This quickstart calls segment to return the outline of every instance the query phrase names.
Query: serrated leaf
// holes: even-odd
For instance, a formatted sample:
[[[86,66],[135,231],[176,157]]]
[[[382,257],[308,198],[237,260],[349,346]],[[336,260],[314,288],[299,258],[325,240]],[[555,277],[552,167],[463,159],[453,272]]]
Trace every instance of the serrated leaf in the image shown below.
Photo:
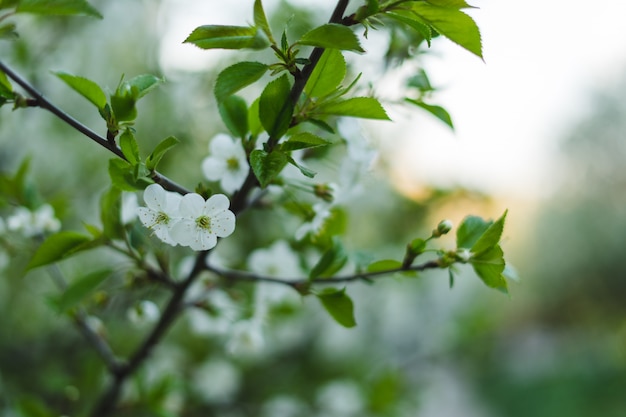
[[[354,97],[348,99],[329,102],[322,105],[315,109],[315,114],[342,116],[382,120],[390,120],[383,107],[377,99],[369,97]]]
[[[380,260],[370,264],[367,268],[367,272],[380,272],[400,269],[402,267],[402,263],[398,261],[394,260]]]
[[[460,9],[467,8],[474,8],[474,7],[470,5],[464,0],[425,0],[426,2],[436,6]]]
[[[470,249],[478,240],[493,222],[489,222],[477,216],[467,216],[461,223],[457,229],[456,240],[457,248],[463,248]]]
[[[296,43],[306,45],[330,49],[348,50],[363,53],[364,51],[361,46],[358,38],[350,28],[339,24],[329,23],[313,29],[303,35],[301,39]]]
[[[47,15],[83,15],[101,18],[103,17],[97,10],[84,0],[19,0],[16,10],[16,13],[27,13]]]
[[[301,173],[305,176],[309,178],[314,178],[316,174],[316,172],[302,165],[297,163],[291,156],[287,155],[286,154],[288,162],[289,163],[299,169]]]
[[[118,188],[125,191],[135,191],[143,189],[137,184],[134,172],[134,167],[124,160],[118,159],[110,159],[108,169],[109,176],[113,185]]]
[[[291,136],[288,140],[280,145],[280,149],[283,151],[290,151],[315,147],[326,146],[331,143],[318,136],[308,132],[302,132]]]
[[[121,222],[121,204],[122,194],[121,189],[114,185],[101,196],[100,203],[100,215],[103,228],[102,234],[109,239],[117,239],[123,237],[123,226]]]
[[[226,68],[218,75],[214,90],[215,97],[219,103],[229,96],[260,79],[264,75],[268,68],[266,64],[255,62],[246,61],[240,62]]]
[[[279,78],[269,83],[263,91],[260,97],[259,106],[259,118],[264,128],[272,138],[278,138],[282,137],[289,127],[292,118],[293,110],[293,105],[290,101],[289,97],[290,93],[290,85],[287,76],[284,75]]]
[[[93,81],[83,77],[71,75],[71,74],[63,72],[54,72],[54,74],[66,83],[70,87],[94,104],[99,109],[103,109],[107,103],[106,96],[103,90]]]
[[[262,150],[253,150],[250,156],[250,163],[254,173],[258,180],[262,188],[266,187],[277,177],[288,162],[288,158],[284,153],[275,150],[268,154],[268,153]]]
[[[244,99],[238,96],[230,96],[218,104],[218,109],[222,119],[227,128],[231,131],[232,134],[238,137],[244,138],[248,132],[248,111],[246,103]]]
[[[121,135],[119,141],[122,152],[128,161],[133,166],[140,162],[140,158],[138,146],[137,142],[134,135],[130,129],[126,129]]]
[[[413,104],[427,111],[450,127],[451,129],[455,129],[450,115],[443,107],[435,105],[431,105],[427,104],[420,100],[416,100],[408,98],[404,100]]]
[[[263,127],[260,120],[259,113],[259,106],[260,98],[257,98],[251,105],[248,112],[248,125],[250,133],[254,136],[258,136],[259,134],[263,132]]]
[[[184,43],[191,43],[203,49],[263,49],[269,46],[267,39],[254,27],[214,25],[205,25],[197,28],[188,36]]]
[[[471,265],[476,273],[487,286],[497,289],[508,294],[508,288],[506,279],[503,274],[506,264],[503,256],[503,252],[500,246],[496,245],[486,252],[483,252],[480,256],[474,257],[470,260]]]
[[[385,15],[395,20],[408,26],[421,35],[427,42],[429,46],[432,39],[433,33],[431,27],[424,22],[416,19],[415,15],[409,12],[401,10],[386,13]]]
[[[276,44],[271,31],[261,0],[255,0],[253,12],[255,25],[262,30],[265,35],[269,40],[272,44]]]
[[[435,6],[424,2],[416,2],[411,5],[411,10],[419,16],[423,20],[435,29],[442,35],[469,51],[482,58],[482,47],[480,31],[473,19],[468,15],[457,9],[453,8]]]
[[[304,92],[311,97],[322,97],[334,92],[344,79],[347,71],[347,67],[346,62],[341,52],[336,49],[326,49],[312,72],[310,77],[305,86]]]
[[[488,229],[484,232],[476,242],[470,249],[474,256],[480,256],[481,254],[490,250],[499,243],[502,235],[505,221],[508,209],[500,218],[490,225]]]
[[[61,295],[52,299],[53,304],[59,313],[67,311],[73,308],[89,295],[106,279],[111,275],[111,270],[107,269],[99,271],[93,272],[80,278],[66,289]]]
[[[73,255],[78,252],[82,248],[86,248],[86,244],[92,240],[89,236],[83,235],[76,232],[68,231],[63,231],[49,236],[38,248],[28,264],[26,269],[28,270],[60,261]]]
[[[338,239],[333,239],[333,244],[330,248],[326,250],[322,256],[311,270],[309,274],[309,279],[312,280],[319,278],[330,277],[341,269],[346,264],[348,257],[342,244]]]
[[[169,136],[158,144],[153,151],[146,160],[146,168],[151,171],[156,169],[158,164],[164,155],[168,150],[174,146],[179,143],[179,140],[173,136]]]
[[[354,317],[354,306],[350,297],[345,293],[345,289],[339,290],[331,288],[328,288],[316,295],[326,310],[337,323],[347,328],[351,328],[356,326],[356,321]]]

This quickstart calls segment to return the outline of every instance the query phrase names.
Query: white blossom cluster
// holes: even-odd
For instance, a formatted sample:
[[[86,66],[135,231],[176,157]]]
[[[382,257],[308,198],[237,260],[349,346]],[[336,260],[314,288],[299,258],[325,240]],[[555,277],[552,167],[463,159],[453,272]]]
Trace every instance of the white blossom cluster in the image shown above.
[[[167,191],[157,184],[151,184],[145,189],[143,197],[147,207],[138,207],[138,216],[143,225],[152,230],[157,237],[164,242],[173,246],[179,245],[187,246],[196,251],[207,250],[216,246],[218,237],[226,237],[232,234],[235,228],[235,214],[229,210],[230,202],[224,194],[215,194],[206,200],[197,193],[190,193],[183,196]]]
[[[14,212],[6,220],[6,226],[0,221],[0,233],[6,227],[7,230],[19,233],[25,237],[32,237],[48,233],[57,232],[61,227],[61,222],[55,216],[54,209],[48,204],[44,204],[35,210],[31,210],[26,207],[21,206],[16,208]]]

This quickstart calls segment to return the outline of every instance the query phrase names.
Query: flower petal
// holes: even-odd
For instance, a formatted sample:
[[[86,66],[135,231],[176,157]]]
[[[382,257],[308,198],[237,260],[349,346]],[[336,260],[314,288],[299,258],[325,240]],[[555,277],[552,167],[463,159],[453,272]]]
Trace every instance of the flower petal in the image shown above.
[[[195,193],[188,193],[182,197],[179,206],[180,216],[194,219],[202,215],[204,210],[205,200],[199,194]]]
[[[202,171],[204,175],[208,180],[212,181],[216,181],[221,179],[224,174],[227,170],[226,158],[221,158],[213,156],[205,157],[202,163]]]
[[[237,145],[235,141],[231,137],[224,133],[220,133],[213,137],[209,145],[209,147],[211,154],[225,159],[229,157],[233,152]]]
[[[145,202],[148,207],[154,210],[159,211],[165,211],[166,205],[166,193],[162,186],[158,184],[150,184],[144,191],[143,197]]]
[[[227,196],[223,194],[214,194],[206,201],[203,212],[208,215],[211,216],[224,211],[228,209],[230,205],[230,202]]]
[[[233,233],[235,229],[235,225],[236,221],[235,215],[230,211],[225,211],[212,216],[211,217],[211,231],[219,237],[226,237]]]

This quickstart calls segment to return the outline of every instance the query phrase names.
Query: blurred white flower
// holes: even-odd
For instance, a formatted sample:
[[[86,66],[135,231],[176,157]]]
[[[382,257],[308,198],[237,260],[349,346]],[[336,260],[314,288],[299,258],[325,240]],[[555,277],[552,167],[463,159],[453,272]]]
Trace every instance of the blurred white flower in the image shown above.
[[[227,344],[227,349],[231,354],[244,356],[253,355],[261,351],[264,345],[264,341],[262,331],[262,321],[255,318],[252,318],[235,323],[231,331],[230,339]]]
[[[179,244],[190,247],[194,250],[207,250],[213,248],[217,243],[217,237],[226,237],[233,233],[235,226],[235,215],[228,209],[230,202],[224,194],[215,194],[205,201],[199,194],[189,193],[182,197],[179,208],[180,219],[170,227],[170,235]]]
[[[193,389],[206,401],[210,403],[227,403],[233,400],[238,391],[241,384],[241,375],[238,369],[230,362],[224,359],[213,359],[198,367],[193,374]]]
[[[320,388],[316,395],[316,403],[322,411],[321,415],[332,417],[345,417],[358,416],[362,415],[365,405],[365,400],[363,395],[357,384],[351,381],[345,380],[336,380],[329,383]]]
[[[18,232],[27,237],[31,237],[48,232],[55,232],[59,230],[61,226],[60,222],[54,215],[54,209],[48,204],[44,204],[32,213],[27,207],[18,207],[12,215],[7,220],[7,229]]]
[[[284,395],[279,395],[264,403],[261,409],[260,417],[300,417],[308,412],[308,406],[303,401],[295,397]]]
[[[182,197],[178,194],[166,191],[160,184],[151,184],[145,189],[143,197],[147,207],[140,207],[137,209],[139,218],[143,225],[152,230],[158,238],[169,245],[176,246],[177,242],[170,236],[170,228],[180,217],[178,211],[179,203]]]
[[[128,193],[126,192],[122,194],[121,209],[120,218],[122,225],[127,225],[133,222],[137,218],[138,214],[138,208],[139,208],[137,196],[135,193]]]
[[[139,325],[147,324],[156,322],[160,316],[160,312],[156,304],[149,300],[143,300],[132,307],[128,310],[127,315],[128,319],[134,324]]]
[[[258,249],[253,251],[248,258],[247,262],[250,270],[260,275],[265,275],[278,278],[297,278],[302,274],[298,257],[294,252],[286,241],[282,240],[278,240],[272,244],[268,249]]]
[[[191,287],[189,292],[196,294],[193,298],[199,298],[199,296],[204,296],[204,302],[207,306],[207,310],[196,308],[188,311],[189,324],[192,331],[197,334],[216,335],[222,335],[227,334],[236,320],[238,320],[241,314],[240,309],[237,305],[226,292],[215,288],[208,290],[203,284],[199,283]]]
[[[220,185],[223,190],[230,194],[239,189],[244,182],[248,174],[248,165],[245,152],[239,139],[235,140],[223,133],[215,136],[211,141],[209,145],[209,150],[211,155],[205,158],[202,163],[202,170],[206,178],[211,181],[220,181]]]

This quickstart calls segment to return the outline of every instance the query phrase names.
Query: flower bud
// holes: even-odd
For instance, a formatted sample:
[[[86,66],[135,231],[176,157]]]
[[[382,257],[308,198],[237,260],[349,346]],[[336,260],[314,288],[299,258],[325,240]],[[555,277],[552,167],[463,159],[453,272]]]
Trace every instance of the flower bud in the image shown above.
[[[453,226],[452,222],[449,220],[444,220],[440,222],[435,230],[433,230],[432,235],[434,237],[439,237],[446,234],[450,232]]]
[[[456,252],[456,257],[460,262],[467,263],[471,259],[472,255],[473,255],[469,249],[463,248],[458,248]]]

